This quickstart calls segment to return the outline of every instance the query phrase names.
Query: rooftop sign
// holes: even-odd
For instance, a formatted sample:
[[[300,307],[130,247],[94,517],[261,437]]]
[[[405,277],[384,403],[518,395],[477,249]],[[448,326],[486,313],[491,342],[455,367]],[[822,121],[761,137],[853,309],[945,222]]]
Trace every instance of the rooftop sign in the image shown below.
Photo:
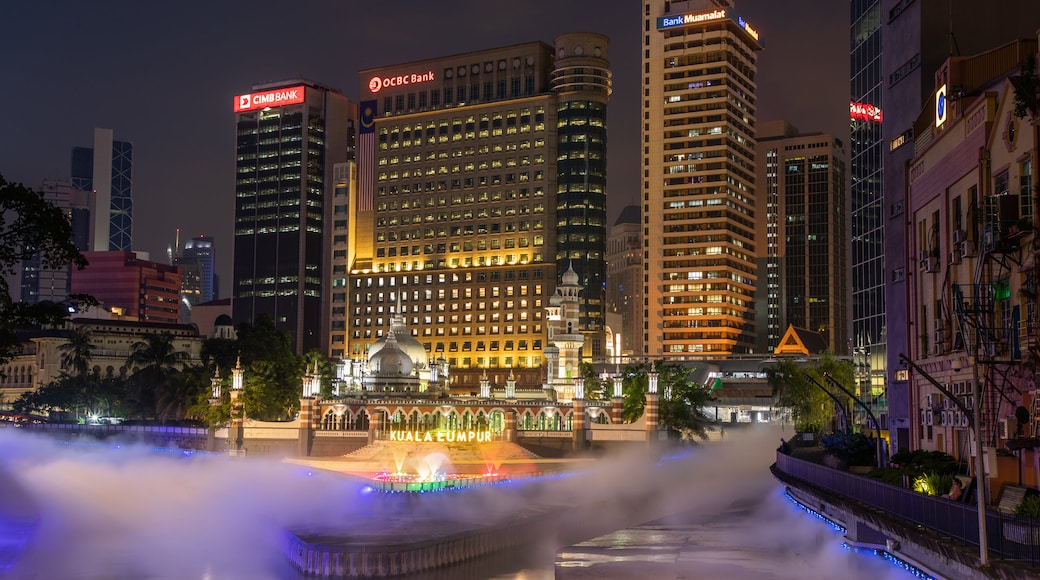
[[[691,13],[673,16],[666,16],[657,18],[657,29],[661,30],[708,22],[712,22],[729,18],[733,21],[753,38],[756,42],[760,40],[759,32],[742,17],[734,14],[730,14],[724,9],[719,9],[708,12],[698,13]]]
[[[257,109],[303,103],[305,99],[305,86],[299,86],[276,89],[264,92],[241,95],[235,97],[234,112],[242,112]]]
[[[658,30],[717,20],[725,19],[727,16],[726,10],[722,9],[718,9],[707,13],[691,14],[687,14],[675,16],[667,16],[658,18],[657,25]]]
[[[372,76],[368,82],[368,88],[371,93],[376,93],[386,88],[431,82],[435,80],[435,76],[433,70],[426,71],[428,72],[404,74],[386,77]]]

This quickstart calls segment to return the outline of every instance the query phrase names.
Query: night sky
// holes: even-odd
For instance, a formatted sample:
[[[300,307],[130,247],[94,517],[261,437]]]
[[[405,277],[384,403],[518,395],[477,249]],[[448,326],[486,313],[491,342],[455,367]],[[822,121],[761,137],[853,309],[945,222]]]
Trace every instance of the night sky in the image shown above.
[[[609,108],[608,212],[611,224],[622,207],[637,202],[639,196],[640,60],[642,27],[641,0],[467,0],[358,2],[345,0],[152,2],[139,0],[61,1],[8,3],[3,9],[0,47],[0,108],[6,115],[0,130],[0,175],[37,189],[45,178],[69,177],[71,147],[92,145],[94,127],[112,128],[116,139],[134,143],[134,249],[149,252],[152,260],[164,262],[178,226],[184,237],[215,235],[222,297],[230,296],[234,194],[234,95],[248,93],[254,83],[304,77],[339,89],[352,99],[358,98],[358,70],[538,40],[547,42],[564,32],[589,31],[607,34],[615,88]],[[760,31],[764,47],[758,62],[758,121],[786,118],[803,131],[831,132],[848,143],[849,45],[849,3],[835,0],[737,0],[735,9]]]

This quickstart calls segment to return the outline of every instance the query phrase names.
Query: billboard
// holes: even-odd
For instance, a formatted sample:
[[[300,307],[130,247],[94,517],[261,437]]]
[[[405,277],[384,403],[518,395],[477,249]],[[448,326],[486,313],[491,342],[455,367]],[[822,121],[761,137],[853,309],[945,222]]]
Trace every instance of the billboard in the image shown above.
[[[257,109],[303,103],[305,99],[305,85],[282,88],[267,91],[236,96],[234,103],[234,113],[242,112]]]

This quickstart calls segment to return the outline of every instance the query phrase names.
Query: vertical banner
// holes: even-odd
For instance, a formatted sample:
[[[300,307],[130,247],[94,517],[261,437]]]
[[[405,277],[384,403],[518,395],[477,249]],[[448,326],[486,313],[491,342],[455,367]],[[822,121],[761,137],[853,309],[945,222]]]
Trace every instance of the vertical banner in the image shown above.
[[[359,184],[358,191],[358,212],[364,212],[373,211],[376,138],[375,133],[375,120],[377,108],[377,100],[362,101],[359,105],[358,171]]]

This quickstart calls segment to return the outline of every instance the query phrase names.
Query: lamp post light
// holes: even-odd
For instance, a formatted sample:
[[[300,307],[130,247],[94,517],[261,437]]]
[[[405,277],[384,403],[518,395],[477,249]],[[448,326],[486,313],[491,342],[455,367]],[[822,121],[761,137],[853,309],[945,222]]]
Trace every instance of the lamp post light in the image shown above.
[[[980,411],[982,399],[981,386],[978,379],[978,371],[974,355],[968,357],[972,370],[975,391],[973,409],[968,409],[959,397],[949,391],[933,377],[908,358],[904,353],[900,353],[899,358],[949,398],[969,419],[969,427],[972,431],[975,441],[975,462],[978,515],[980,562],[982,566],[988,566],[988,541],[986,529],[986,479],[981,436]]]

